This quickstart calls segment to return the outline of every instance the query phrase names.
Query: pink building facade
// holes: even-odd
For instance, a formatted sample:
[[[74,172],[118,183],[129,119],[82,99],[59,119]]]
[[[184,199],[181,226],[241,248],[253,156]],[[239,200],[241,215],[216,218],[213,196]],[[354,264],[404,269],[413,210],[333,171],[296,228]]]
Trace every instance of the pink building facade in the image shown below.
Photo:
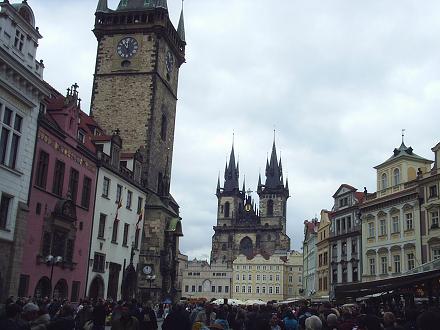
[[[80,109],[80,103],[76,84],[68,92],[66,97],[53,90],[45,112],[40,114],[30,192],[29,213],[27,221],[27,228],[18,296],[51,297],[70,300],[74,303],[84,296],[87,274],[97,172],[94,146],[90,138],[98,128],[94,121]]]

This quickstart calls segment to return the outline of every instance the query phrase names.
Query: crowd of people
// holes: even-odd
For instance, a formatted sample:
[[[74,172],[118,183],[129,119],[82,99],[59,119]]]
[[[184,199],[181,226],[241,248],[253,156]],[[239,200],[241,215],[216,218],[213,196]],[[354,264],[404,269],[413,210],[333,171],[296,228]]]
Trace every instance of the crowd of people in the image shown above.
[[[183,302],[172,305],[164,304],[153,306],[133,300],[127,302],[98,299],[94,301],[86,299],[81,301],[75,306],[66,301],[44,299],[38,300],[20,298],[14,301],[11,297],[0,312],[0,330],[104,330],[106,326],[116,330],[158,330],[157,318],[163,320],[161,330],[207,330],[211,329],[230,330],[399,330],[440,330],[440,310],[438,305],[432,304],[412,305],[406,308],[401,304],[386,303],[375,301],[368,303],[335,306],[329,303],[314,305],[305,300],[295,304],[283,305],[270,304],[246,306],[216,305],[205,302],[191,303]]]
[[[311,306],[306,300],[294,306],[284,305],[278,306],[274,304],[246,306],[234,306],[226,305],[218,306],[201,303],[195,306],[175,305],[162,325],[162,330],[206,330],[211,329],[234,330],[399,330],[440,330],[440,309],[432,305],[413,306],[405,309],[400,306],[389,304],[373,303],[353,304],[338,306],[333,306],[329,303]]]

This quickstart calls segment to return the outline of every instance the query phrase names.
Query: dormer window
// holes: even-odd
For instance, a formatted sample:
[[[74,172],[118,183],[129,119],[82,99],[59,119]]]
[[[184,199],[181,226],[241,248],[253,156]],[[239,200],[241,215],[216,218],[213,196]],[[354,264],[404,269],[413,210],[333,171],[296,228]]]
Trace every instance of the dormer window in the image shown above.
[[[21,31],[17,29],[16,32],[14,44],[14,47],[20,51],[21,52],[23,51],[24,41],[25,36]]]
[[[400,183],[400,171],[397,167],[396,169],[394,169],[393,173],[393,177],[394,185],[399,185]]]
[[[387,177],[386,173],[383,173],[381,177],[381,188],[384,189],[382,190],[387,189],[388,185],[387,184]]]
[[[81,143],[84,143],[85,141],[85,133],[83,131],[79,130],[78,129],[77,138]]]

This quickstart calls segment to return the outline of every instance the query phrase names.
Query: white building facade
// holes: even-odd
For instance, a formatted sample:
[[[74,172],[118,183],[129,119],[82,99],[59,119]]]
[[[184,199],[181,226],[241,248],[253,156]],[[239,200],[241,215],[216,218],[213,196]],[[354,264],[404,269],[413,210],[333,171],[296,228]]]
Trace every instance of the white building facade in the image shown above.
[[[140,173],[136,173],[136,168],[140,165],[139,154],[126,154],[120,153],[121,141],[117,134],[110,137],[97,137],[95,144],[103,151],[98,151],[98,174],[94,215],[87,284],[87,295],[92,298],[97,297],[111,298],[115,300],[124,299],[130,299],[135,296],[137,279],[139,252],[143,231],[146,192],[141,188]],[[153,276],[153,269],[145,270],[143,276]]]
[[[305,238],[303,244],[303,293],[305,297],[309,297],[313,296],[317,292],[315,283],[316,281],[317,264],[316,262],[317,248],[317,233],[319,224],[318,219],[315,218],[310,221],[304,221],[305,229]]]
[[[42,37],[35,25],[35,19],[32,8],[25,2],[14,4],[5,1],[0,4],[0,152],[0,249],[2,253],[0,259],[0,299],[17,294],[18,288],[20,264],[22,257],[22,249],[25,232],[25,219],[27,212],[27,208],[37,126],[37,121],[40,108],[44,109],[41,103],[44,98],[49,95],[49,91],[43,80],[43,63],[36,60],[36,53],[39,41]]]

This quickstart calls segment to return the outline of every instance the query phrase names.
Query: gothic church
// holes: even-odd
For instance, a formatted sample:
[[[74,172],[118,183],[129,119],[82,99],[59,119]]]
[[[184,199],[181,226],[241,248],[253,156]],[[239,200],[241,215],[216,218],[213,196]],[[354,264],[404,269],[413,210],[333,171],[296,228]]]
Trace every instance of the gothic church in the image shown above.
[[[274,141],[270,158],[267,162],[265,174],[266,179],[263,185],[260,176],[258,180],[257,192],[259,197],[259,207],[255,204],[249,192],[245,192],[245,185],[243,181],[243,188],[239,190],[239,168],[235,158],[234,147],[232,147],[229,162],[225,168],[223,189],[220,185],[220,177],[218,180],[216,194],[218,199],[217,222],[212,240],[211,263],[225,263],[228,267],[232,267],[232,262],[239,254],[243,254],[250,258],[257,254],[269,256],[278,251],[285,251],[290,250],[290,239],[286,233],[286,207],[289,196],[288,180],[284,183],[281,160],[277,160],[276,146]]]

